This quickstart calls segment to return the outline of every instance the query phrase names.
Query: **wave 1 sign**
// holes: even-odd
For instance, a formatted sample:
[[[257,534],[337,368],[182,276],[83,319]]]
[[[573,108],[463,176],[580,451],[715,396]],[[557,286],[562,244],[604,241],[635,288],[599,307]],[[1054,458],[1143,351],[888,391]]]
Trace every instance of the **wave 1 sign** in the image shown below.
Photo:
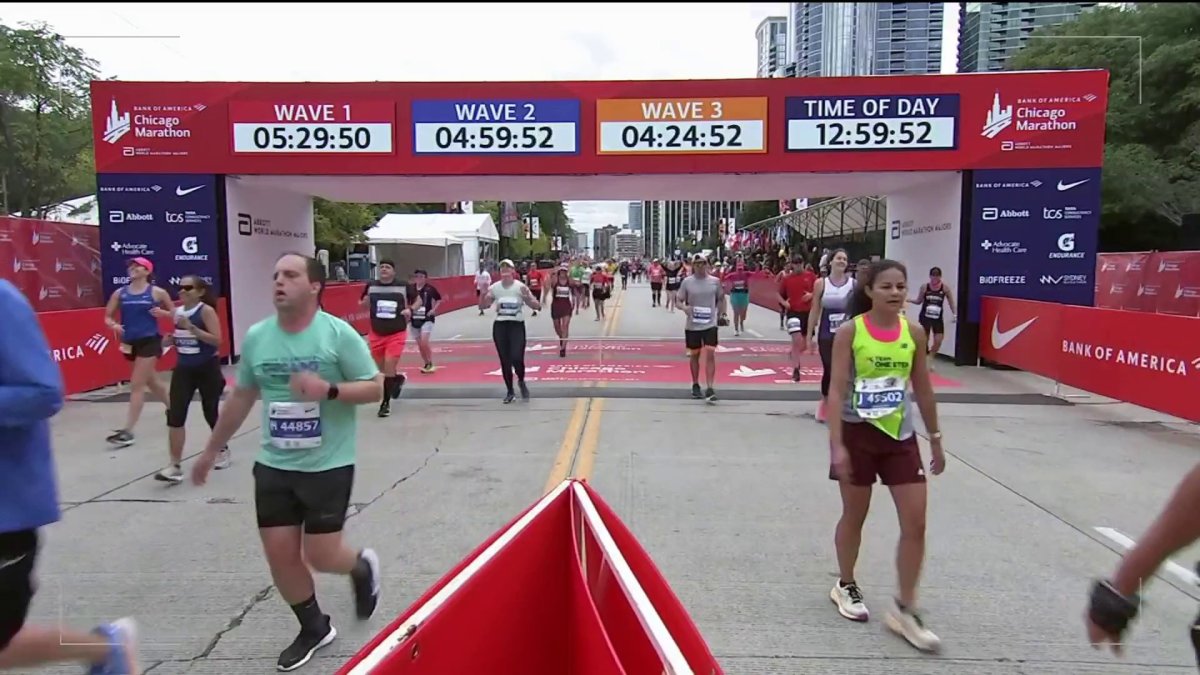
[[[971,205],[972,217],[969,265],[971,287],[969,321],[978,322],[982,297],[991,296],[1090,306],[1094,301],[1101,191],[1101,170],[1097,168],[975,170]]]
[[[147,257],[154,265],[155,283],[174,294],[182,277],[193,274],[201,276],[218,296],[222,295],[220,269],[223,261],[218,238],[218,201],[215,176],[186,174],[99,174],[98,179],[98,205],[100,214],[101,264],[104,298],[128,282],[127,263],[132,257]]]

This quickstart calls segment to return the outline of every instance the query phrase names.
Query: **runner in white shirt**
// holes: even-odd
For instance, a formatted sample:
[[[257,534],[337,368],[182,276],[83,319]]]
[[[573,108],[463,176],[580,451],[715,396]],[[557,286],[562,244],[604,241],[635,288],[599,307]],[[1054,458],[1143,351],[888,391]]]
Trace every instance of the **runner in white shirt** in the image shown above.
[[[492,283],[491,275],[481,266],[475,277],[475,283],[477,298],[481,300],[483,295]],[[485,310],[481,305],[479,315],[483,317]]]

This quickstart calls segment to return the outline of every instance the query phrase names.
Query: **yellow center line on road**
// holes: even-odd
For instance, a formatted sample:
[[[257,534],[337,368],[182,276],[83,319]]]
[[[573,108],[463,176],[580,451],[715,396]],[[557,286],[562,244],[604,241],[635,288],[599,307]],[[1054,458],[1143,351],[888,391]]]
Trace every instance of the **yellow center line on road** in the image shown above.
[[[590,478],[598,448],[600,424],[605,402],[603,398],[590,397],[576,401],[568,425],[544,489],[543,494],[547,493],[568,477],[584,479]],[[615,303],[602,328],[601,338],[612,337],[616,332],[622,307],[624,291],[619,291]],[[589,387],[606,388],[607,382],[588,382]]]

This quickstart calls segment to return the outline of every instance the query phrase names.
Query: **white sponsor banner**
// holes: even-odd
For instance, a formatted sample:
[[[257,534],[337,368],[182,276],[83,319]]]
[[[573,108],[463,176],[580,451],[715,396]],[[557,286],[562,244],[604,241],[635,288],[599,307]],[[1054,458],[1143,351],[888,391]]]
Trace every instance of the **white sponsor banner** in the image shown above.
[[[279,257],[286,252],[296,252],[312,256],[315,252],[314,229],[312,200],[311,196],[249,186],[234,178],[226,178],[226,200],[229,250],[230,290],[235,353],[240,353],[241,342],[250,326],[274,313],[272,272]]]
[[[943,282],[952,290],[957,304],[959,297],[958,281],[962,199],[961,188],[962,175],[958,172],[948,172],[927,183],[887,196],[887,229],[885,257],[899,261],[907,267],[909,275],[909,299],[916,299],[921,285],[928,282],[930,269],[935,266],[941,268]],[[947,302],[943,310],[945,334],[939,353],[953,358],[956,349],[955,330],[956,326]],[[919,323],[921,306],[909,304],[906,312],[912,323]]]

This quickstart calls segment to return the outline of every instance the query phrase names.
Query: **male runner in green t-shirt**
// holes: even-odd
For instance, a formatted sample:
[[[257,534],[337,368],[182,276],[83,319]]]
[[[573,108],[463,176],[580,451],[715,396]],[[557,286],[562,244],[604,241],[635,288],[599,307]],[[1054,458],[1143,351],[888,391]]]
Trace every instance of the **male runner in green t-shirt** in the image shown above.
[[[311,570],[351,576],[358,619],[371,617],[379,599],[379,560],[373,550],[354,551],[345,545],[342,533],[352,492],[356,450],[356,406],[379,402],[383,395],[383,379],[363,338],[348,323],[320,309],[319,302],[325,279],[324,267],[315,258],[287,253],[276,262],[274,274],[274,303],[278,313],[251,326],[242,342],[235,389],[226,400],[206,448],[192,469],[193,482],[203,486],[219,452],[244,422],[260,394],[262,401],[262,442],[253,471],[257,520],[263,549],[277,589],[296,614],[301,626],[300,634],[278,659],[278,669],[289,672],[307,663],[316,650],[331,643],[337,635],[329,617],[318,607]]]

